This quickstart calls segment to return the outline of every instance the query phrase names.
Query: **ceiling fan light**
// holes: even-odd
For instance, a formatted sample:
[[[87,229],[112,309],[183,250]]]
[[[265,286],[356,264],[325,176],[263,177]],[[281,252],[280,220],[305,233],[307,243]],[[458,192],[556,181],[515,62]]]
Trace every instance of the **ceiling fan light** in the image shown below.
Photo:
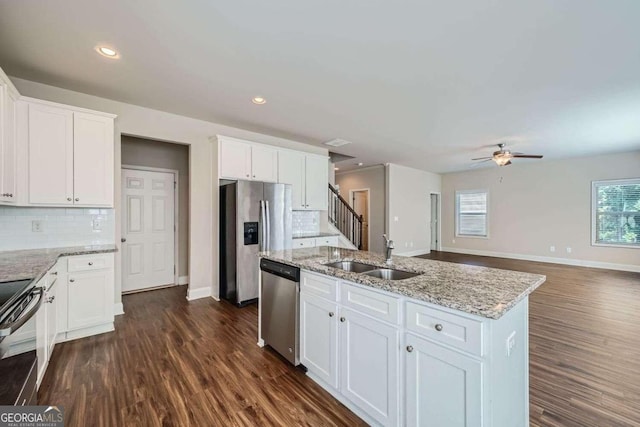
[[[510,157],[508,156],[497,156],[493,159],[497,165],[501,166],[505,166],[509,164],[510,164]]]

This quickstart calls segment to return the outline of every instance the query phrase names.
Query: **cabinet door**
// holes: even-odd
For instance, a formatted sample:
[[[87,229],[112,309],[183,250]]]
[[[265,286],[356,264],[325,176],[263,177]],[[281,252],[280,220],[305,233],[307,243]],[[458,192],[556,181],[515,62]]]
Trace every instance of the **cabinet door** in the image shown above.
[[[337,368],[338,359],[337,310],[336,304],[323,298],[303,292],[300,296],[300,361],[310,372],[336,389],[338,385]]]
[[[482,362],[409,334],[406,334],[404,355],[405,365],[405,382],[406,426],[414,426],[474,427],[482,425]]]
[[[114,123],[112,118],[83,113],[75,112],[73,117],[74,143],[73,147],[74,163],[73,183],[74,189],[74,204],[86,206],[113,206],[114,190]]]
[[[244,180],[251,179],[250,170],[251,172],[251,147],[249,144],[237,141],[220,140],[219,144],[219,176],[222,178],[243,179]]]
[[[278,152],[278,182],[292,185],[292,209],[297,210],[305,209],[305,199],[304,195],[305,189],[305,154],[296,152],[283,150]]]
[[[328,161],[325,157],[306,155],[305,185],[306,189],[305,196],[305,208],[312,210],[328,210]]]
[[[0,202],[13,203],[17,202],[16,183],[16,177],[17,169],[15,122],[15,107],[13,99],[9,95],[6,86],[0,83]]]
[[[105,270],[103,271],[81,272],[68,274],[68,330],[78,329],[113,322],[113,270]]]
[[[342,394],[361,408],[369,415],[383,425],[388,426],[398,425],[398,409],[399,341],[397,328],[347,309],[342,308],[340,322],[340,376],[341,380],[340,389]]]
[[[264,182],[277,182],[277,150],[266,146],[255,145],[251,147],[251,157],[252,179]]]
[[[43,305],[46,305],[46,319],[47,349],[48,359],[53,351],[57,334],[58,298],[58,291],[57,293],[58,285],[57,280],[48,286],[50,286]]]
[[[29,188],[29,202],[33,204],[73,205],[73,113],[65,109],[35,104],[30,104],[28,110]]]

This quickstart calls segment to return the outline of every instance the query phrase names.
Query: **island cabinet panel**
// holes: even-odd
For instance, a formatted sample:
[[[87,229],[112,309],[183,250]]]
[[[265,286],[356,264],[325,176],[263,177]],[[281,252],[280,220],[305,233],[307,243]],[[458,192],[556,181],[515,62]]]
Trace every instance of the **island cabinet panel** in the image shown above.
[[[395,324],[399,324],[399,299],[387,294],[380,293],[365,289],[361,287],[353,286],[345,283],[341,288],[341,298],[342,304],[369,315],[376,318]]]
[[[399,340],[397,328],[351,310],[345,308],[341,310],[340,325],[340,382],[340,391],[348,399],[364,410],[371,417],[384,426],[393,426],[398,424],[398,412]]]
[[[300,361],[309,371],[332,387],[338,388],[338,327],[337,304],[307,292],[300,292],[300,310],[301,315],[300,324]]]
[[[407,426],[482,427],[482,362],[473,358],[448,349],[411,334],[405,334],[404,364],[405,368],[405,422]]]
[[[301,276],[301,292],[312,293],[332,301],[336,301],[337,299],[338,280],[322,275],[305,272]]]

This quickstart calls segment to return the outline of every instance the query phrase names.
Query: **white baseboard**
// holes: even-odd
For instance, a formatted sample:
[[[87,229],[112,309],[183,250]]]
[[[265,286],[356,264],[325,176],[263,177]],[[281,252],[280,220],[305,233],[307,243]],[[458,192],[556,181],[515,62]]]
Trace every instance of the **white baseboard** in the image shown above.
[[[204,288],[188,289],[187,300],[192,301],[198,299],[209,297],[211,296],[211,288],[209,287],[202,287]]]
[[[100,325],[81,329],[66,332],[66,336],[62,337],[59,333],[58,338],[62,342],[70,341],[91,336],[106,333],[111,332],[115,330],[114,323],[108,323]]]
[[[125,314],[124,311],[122,302],[118,303],[117,302],[114,306],[114,315],[121,315]]]
[[[178,279],[178,285],[185,285],[189,283],[189,276],[179,276]]]
[[[421,255],[425,255],[430,253],[430,249],[419,249],[421,250],[417,250],[406,252],[402,252],[392,254],[394,255],[408,257],[418,256]]]
[[[585,260],[562,258],[539,256],[534,255],[516,254],[488,251],[447,247],[443,247],[441,251],[474,255],[514,259],[541,262],[567,265],[605,269],[635,272],[640,272],[640,265],[632,265],[593,261]]]

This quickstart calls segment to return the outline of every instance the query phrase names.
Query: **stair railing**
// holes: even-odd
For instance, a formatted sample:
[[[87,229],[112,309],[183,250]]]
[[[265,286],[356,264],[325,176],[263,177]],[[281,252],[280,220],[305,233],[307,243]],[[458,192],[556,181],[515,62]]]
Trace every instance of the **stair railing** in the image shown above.
[[[358,214],[330,183],[328,186],[329,189],[328,194],[329,199],[328,206],[328,211],[329,221],[361,251],[362,247],[363,216]]]

